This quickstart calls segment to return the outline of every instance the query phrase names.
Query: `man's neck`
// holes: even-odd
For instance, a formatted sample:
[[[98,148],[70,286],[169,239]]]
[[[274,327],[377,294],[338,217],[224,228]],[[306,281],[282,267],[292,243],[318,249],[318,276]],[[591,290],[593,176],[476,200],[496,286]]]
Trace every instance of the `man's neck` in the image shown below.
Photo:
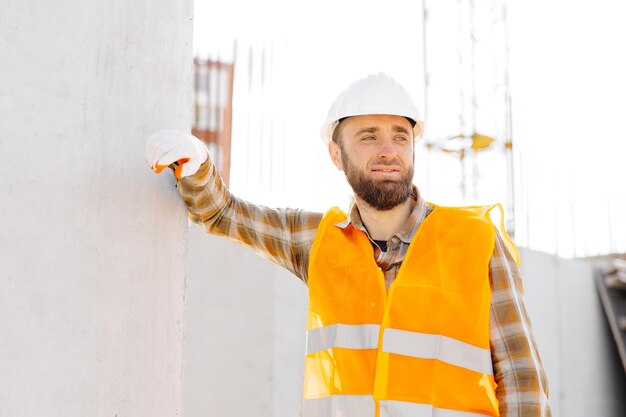
[[[412,198],[408,198],[405,202],[389,210],[383,211],[377,210],[373,208],[368,204],[357,196],[356,201],[361,219],[371,238],[375,240],[387,240],[402,230],[405,226],[414,208],[415,202]]]

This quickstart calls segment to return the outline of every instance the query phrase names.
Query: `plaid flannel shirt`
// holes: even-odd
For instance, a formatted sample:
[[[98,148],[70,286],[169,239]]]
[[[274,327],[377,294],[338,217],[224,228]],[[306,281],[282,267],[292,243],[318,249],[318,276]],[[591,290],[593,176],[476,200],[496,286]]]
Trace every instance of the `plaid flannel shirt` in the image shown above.
[[[290,271],[306,283],[309,254],[318,226],[323,214],[296,209],[274,209],[253,204],[237,198],[228,191],[214,165],[209,161],[203,164],[197,173],[179,181],[178,189],[189,210],[189,218],[208,232],[235,240]],[[524,293],[519,269],[504,244],[500,235],[496,232],[496,242],[491,260],[489,277],[492,293],[490,319],[490,341],[497,397],[501,417],[551,417],[551,412],[547,401],[548,393],[548,384],[534,337],[524,300]],[[376,262],[383,272],[388,287],[395,277],[411,240],[421,223],[432,210],[431,206],[422,199],[414,186],[413,191],[414,207],[406,228],[389,239],[387,249],[384,253],[374,244]],[[357,228],[366,232],[355,204],[347,220],[336,226],[345,227],[351,223]]]

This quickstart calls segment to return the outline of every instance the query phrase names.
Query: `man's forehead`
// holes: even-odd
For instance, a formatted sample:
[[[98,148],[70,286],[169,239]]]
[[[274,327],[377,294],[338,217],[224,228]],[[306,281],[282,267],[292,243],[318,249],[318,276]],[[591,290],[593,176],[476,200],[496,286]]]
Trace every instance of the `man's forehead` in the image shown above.
[[[380,126],[378,125],[374,125],[366,124],[365,127],[357,128],[357,134],[362,133],[376,133],[381,131],[382,130]],[[402,126],[394,124],[393,123],[390,127],[392,131],[406,133],[408,134],[410,131],[409,127]]]
[[[390,128],[394,131],[408,133],[413,129],[410,121],[406,117],[393,115],[360,115],[358,116],[352,116],[342,120],[341,124],[352,129],[362,130],[368,132],[374,132]]]

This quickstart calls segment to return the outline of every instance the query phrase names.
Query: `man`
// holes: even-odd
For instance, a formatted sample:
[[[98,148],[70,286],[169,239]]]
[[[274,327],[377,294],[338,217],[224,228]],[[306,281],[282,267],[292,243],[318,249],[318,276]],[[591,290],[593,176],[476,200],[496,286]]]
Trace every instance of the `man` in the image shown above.
[[[523,292],[514,247],[505,235],[501,237],[489,219],[488,208],[445,208],[426,203],[412,183],[415,141],[422,133],[422,122],[416,108],[406,91],[385,74],[377,74],[355,82],[337,98],[321,131],[334,165],[344,172],[354,192],[355,202],[348,216],[336,207],[323,214],[289,209],[269,209],[240,200],[229,193],[199,140],[185,133],[168,130],[151,135],[146,146],[146,160],[156,172],[170,165],[179,179],[178,189],[189,209],[190,218],[211,233],[235,239],[291,271],[308,285],[310,302],[308,324],[303,407],[305,417],[425,416],[452,417],[494,416],[550,416],[547,381],[534,340],[523,299]]]

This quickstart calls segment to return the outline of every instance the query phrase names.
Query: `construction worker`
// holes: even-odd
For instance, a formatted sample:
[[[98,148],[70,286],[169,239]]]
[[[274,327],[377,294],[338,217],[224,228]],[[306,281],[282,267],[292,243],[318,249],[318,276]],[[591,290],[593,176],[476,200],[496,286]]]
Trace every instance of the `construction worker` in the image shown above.
[[[354,203],[348,215],[335,207],[324,214],[292,209],[271,209],[246,202],[232,195],[226,188],[201,141],[188,134],[171,129],[152,134],[146,145],[146,160],[156,172],[170,165],[179,179],[178,189],[188,208],[190,219],[204,227],[208,232],[239,241],[292,272],[309,286],[309,307],[303,413],[305,417],[400,417],[550,416],[547,379],[539,356],[524,302],[517,252],[505,233],[500,234],[489,218],[490,207],[447,208],[427,203],[412,183],[415,144],[424,126],[418,110],[405,90],[388,76],[379,73],[353,83],[334,102],[321,132],[334,165],[343,171],[354,192]]]

